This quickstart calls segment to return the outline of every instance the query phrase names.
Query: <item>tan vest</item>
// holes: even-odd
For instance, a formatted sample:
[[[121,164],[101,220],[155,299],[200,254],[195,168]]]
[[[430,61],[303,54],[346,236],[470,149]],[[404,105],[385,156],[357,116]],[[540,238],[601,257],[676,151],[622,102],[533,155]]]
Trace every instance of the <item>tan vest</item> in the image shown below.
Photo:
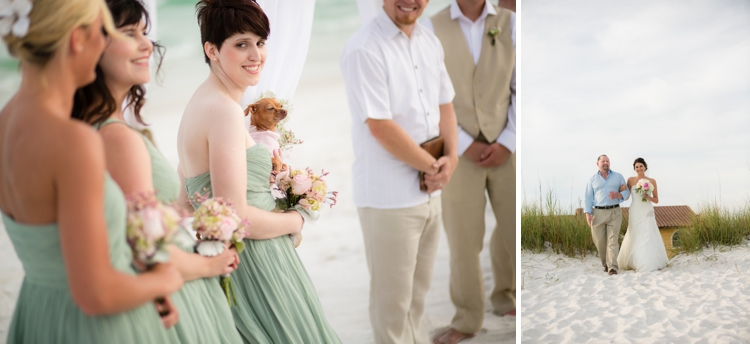
[[[441,42],[445,53],[445,64],[456,93],[453,103],[459,125],[474,138],[479,138],[480,132],[488,142],[495,142],[506,125],[508,107],[510,103],[510,83],[515,65],[515,51],[510,34],[511,30],[510,25],[511,11],[495,6],[498,15],[487,15],[485,25],[480,56],[476,66],[458,20],[450,19],[450,7],[439,12],[431,18],[435,33]],[[492,39],[488,32],[491,27],[500,28],[500,33],[495,36],[495,46],[492,45]]]

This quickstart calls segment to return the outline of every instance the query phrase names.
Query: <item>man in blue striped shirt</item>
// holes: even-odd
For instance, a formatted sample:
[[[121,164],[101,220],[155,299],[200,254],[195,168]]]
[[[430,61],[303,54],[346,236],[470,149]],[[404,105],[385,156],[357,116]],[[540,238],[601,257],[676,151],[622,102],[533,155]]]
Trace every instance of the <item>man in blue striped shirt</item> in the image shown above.
[[[621,174],[610,170],[610,161],[606,155],[600,155],[597,160],[598,172],[588,180],[585,195],[585,209],[587,223],[591,228],[593,240],[598,251],[605,270],[610,275],[617,274],[617,257],[619,249],[619,236],[622,219],[622,214],[619,204],[629,197],[629,192],[625,180]]]

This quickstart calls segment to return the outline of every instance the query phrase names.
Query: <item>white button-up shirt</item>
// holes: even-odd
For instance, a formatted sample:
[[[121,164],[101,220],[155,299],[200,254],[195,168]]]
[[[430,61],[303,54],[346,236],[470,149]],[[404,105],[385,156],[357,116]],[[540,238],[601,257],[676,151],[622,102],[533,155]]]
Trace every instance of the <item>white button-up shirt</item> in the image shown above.
[[[450,14],[452,21],[457,19],[461,28],[476,66],[481,53],[482,40],[487,33],[484,31],[486,15],[498,15],[492,4],[487,0],[482,13],[476,21],[472,21],[461,12],[456,0],[452,0],[450,7]],[[507,122],[506,127],[501,133],[496,142],[506,147],[511,153],[515,152],[516,146],[516,85],[515,66],[511,81],[511,99],[507,115]],[[458,137],[458,152],[461,156],[475,139],[459,126]],[[515,13],[512,13],[510,21],[510,34],[515,49]],[[434,28],[430,19],[426,19],[421,22],[429,31],[434,32]]]
[[[392,120],[404,130],[415,143],[419,144],[439,135],[440,105],[451,103],[455,94],[445,66],[442,46],[435,35],[417,24],[408,38],[381,9],[375,18],[356,32],[349,40],[342,55],[341,62],[352,120],[352,137],[355,159],[352,171],[355,206],[385,209],[406,208],[426,203],[431,196],[419,190],[418,171],[386,151],[372,135],[366,123],[367,119]],[[432,196],[440,195],[437,191]]]

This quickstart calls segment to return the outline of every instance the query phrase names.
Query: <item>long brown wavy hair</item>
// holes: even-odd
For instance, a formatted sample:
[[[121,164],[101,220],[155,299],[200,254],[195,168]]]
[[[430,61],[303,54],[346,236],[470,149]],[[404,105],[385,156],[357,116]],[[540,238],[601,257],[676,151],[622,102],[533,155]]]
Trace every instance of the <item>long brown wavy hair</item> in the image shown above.
[[[104,81],[104,74],[101,67],[97,64],[95,81],[88,85],[78,89],[75,94],[72,117],[86,122],[93,125],[106,121],[122,104],[118,105]],[[141,20],[145,21],[147,30],[150,25],[150,18],[143,4],[138,0],[106,0],[107,4],[111,13],[116,28],[139,23]],[[126,107],[132,107],[135,118],[139,123],[146,125],[141,117],[140,112],[145,102],[146,88],[142,85],[135,85],[130,88],[126,97]],[[156,73],[158,77],[165,50],[164,47],[153,41],[154,48],[153,56],[157,66]]]

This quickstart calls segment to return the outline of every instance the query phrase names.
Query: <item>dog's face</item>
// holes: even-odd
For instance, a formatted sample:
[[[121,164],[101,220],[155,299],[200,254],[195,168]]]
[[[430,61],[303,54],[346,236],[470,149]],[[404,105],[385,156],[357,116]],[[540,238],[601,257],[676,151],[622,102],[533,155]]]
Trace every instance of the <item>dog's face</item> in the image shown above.
[[[287,110],[283,108],[279,102],[272,98],[263,98],[257,102],[248,106],[245,111],[245,115],[251,114],[251,125],[255,126],[259,132],[266,130],[275,131],[277,124],[287,116]]]

